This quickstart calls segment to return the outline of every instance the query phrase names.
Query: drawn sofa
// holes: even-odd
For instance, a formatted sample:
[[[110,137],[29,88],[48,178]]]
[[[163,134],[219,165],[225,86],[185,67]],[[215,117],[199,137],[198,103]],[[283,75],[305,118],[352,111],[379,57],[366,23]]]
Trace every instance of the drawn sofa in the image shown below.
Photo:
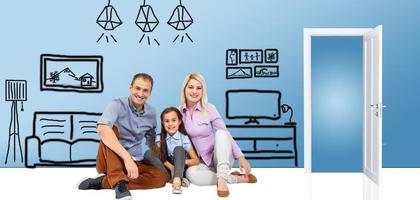
[[[35,112],[33,118],[33,135],[26,138],[25,145],[25,166],[29,168],[34,168],[38,166],[51,166],[74,167],[82,167],[95,166],[96,157],[99,141],[96,130],[96,123],[101,114],[102,113],[74,112]]]

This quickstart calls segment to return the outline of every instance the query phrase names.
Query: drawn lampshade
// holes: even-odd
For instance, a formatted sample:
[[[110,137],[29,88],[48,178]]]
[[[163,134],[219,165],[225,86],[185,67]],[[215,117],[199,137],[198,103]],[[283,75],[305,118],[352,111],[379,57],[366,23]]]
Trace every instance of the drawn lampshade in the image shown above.
[[[182,5],[178,5],[174,10],[168,22],[168,24],[177,30],[186,30],[193,22],[193,20],[187,9]]]
[[[159,21],[156,16],[154,12],[152,7],[149,5],[141,5],[135,22],[138,27],[144,32],[151,32],[156,28],[159,23]]]
[[[5,101],[27,101],[27,85],[25,80],[6,80],[6,84],[5,82],[6,87],[5,90],[6,90]]]
[[[186,8],[182,5],[182,1],[180,0],[179,5],[174,9],[170,18],[167,23],[176,30],[179,31],[183,31],[193,24],[193,20],[190,14]],[[184,36],[185,36],[191,41],[189,42],[193,42],[192,38],[186,32],[181,34],[182,36],[180,40],[182,44],[184,40]],[[179,34],[174,38],[173,42],[177,41],[178,37],[179,39],[180,34]]]
[[[111,5],[110,0],[108,0],[108,4],[104,7],[97,19],[96,22],[100,27],[106,31],[112,31],[115,29],[123,23],[119,17],[117,12],[115,8]],[[105,38],[107,43],[109,43],[110,39],[108,36],[108,34],[102,33],[97,40],[97,44],[103,38]],[[109,34],[109,35],[114,42],[117,42],[116,38],[110,33]]]
[[[111,5],[106,5],[98,17],[96,21],[98,25],[102,27],[105,30],[113,30],[122,24],[122,22],[117,13],[116,9]]]
[[[147,37],[147,41],[148,45],[151,45],[151,39],[148,33],[147,36],[146,37],[146,33],[147,33],[153,32],[156,27],[158,26],[159,22],[159,21],[154,12],[152,7],[150,5],[146,5],[146,1],[144,0],[142,6],[141,4],[136,18],[135,24],[140,28],[143,33],[138,43],[142,43],[143,39]],[[160,45],[160,44],[156,38],[152,38],[154,42],[158,45]]]

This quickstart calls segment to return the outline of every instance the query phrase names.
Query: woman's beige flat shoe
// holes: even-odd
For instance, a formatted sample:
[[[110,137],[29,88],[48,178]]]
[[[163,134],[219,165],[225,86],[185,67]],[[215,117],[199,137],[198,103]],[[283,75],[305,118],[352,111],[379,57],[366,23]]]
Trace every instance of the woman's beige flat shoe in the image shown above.
[[[217,195],[220,197],[228,197],[229,195],[229,190],[224,191],[220,190],[217,190]]]
[[[253,174],[249,174],[248,179],[248,183],[256,183],[257,181],[256,175],[255,177]],[[244,174],[239,173],[241,172],[235,171],[230,174],[233,175],[240,176]]]

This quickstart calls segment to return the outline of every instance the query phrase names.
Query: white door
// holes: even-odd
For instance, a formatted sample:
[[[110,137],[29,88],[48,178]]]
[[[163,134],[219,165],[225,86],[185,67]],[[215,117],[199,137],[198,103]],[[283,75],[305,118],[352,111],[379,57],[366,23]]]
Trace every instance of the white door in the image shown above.
[[[365,115],[364,138],[364,173],[377,184],[380,184],[380,179],[382,164],[382,111],[383,107],[382,102],[382,26],[378,26],[364,36],[364,47],[365,51],[364,54],[365,58],[364,69],[365,70],[364,81],[365,86],[364,93],[364,109]]]
[[[375,182],[379,184],[382,165],[382,77],[382,25],[373,29],[367,28],[368,29],[324,28],[305,28],[304,31],[304,152],[305,170],[308,174],[312,172],[312,145],[311,143],[312,139],[311,128],[312,126],[311,115],[311,36],[364,36],[364,146],[364,160],[363,169],[365,174]]]

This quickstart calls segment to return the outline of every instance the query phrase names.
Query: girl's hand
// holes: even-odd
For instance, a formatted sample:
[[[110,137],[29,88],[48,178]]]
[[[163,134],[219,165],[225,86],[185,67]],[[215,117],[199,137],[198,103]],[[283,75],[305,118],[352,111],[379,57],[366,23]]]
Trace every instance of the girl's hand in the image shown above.
[[[175,174],[173,167],[171,170],[170,168],[171,178],[173,178]]]

